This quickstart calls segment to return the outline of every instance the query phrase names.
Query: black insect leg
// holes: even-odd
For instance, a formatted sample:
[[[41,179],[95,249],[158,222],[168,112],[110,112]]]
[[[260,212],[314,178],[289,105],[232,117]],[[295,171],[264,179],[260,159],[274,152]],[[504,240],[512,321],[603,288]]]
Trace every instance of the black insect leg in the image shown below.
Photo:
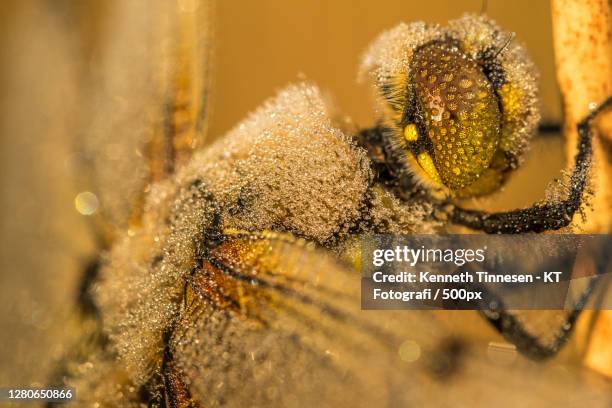
[[[599,114],[612,105],[612,97],[610,97],[578,124],[579,144],[571,177],[569,194],[565,201],[535,205],[530,208],[498,213],[487,213],[483,211],[471,210],[455,207],[451,218],[454,223],[489,233],[509,233],[538,232],[562,228],[569,224],[574,214],[581,206],[583,193],[587,183],[592,157],[592,123]],[[541,360],[553,357],[568,340],[583,309],[590,298],[601,276],[594,276],[556,334],[551,344],[543,344],[540,339],[528,331],[514,314],[508,312],[504,306],[503,301],[490,292],[485,292],[486,304],[481,312],[486,319],[509,341],[513,343],[521,353],[532,359]],[[599,259],[597,269],[598,273],[604,270],[609,257]],[[495,305],[494,309],[489,305]]]
[[[541,137],[551,136],[559,134],[562,132],[562,126],[560,123],[556,122],[542,122],[538,127],[538,131],[537,135]]]
[[[596,275],[591,278],[588,284],[566,317],[563,324],[555,335],[551,344],[543,344],[539,338],[527,331],[523,325],[515,315],[508,312],[502,299],[481,285],[477,288],[483,292],[483,299],[480,303],[482,314],[507,340],[514,344],[521,353],[535,360],[543,360],[554,356],[568,340],[574,329],[576,322],[589,301],[610,261],[612,255],[606,252],[603,257],[597,259],[596,270]]]
[[[497,233],[505,233],[510,234],[556,230],[569,225],[575,213],[581,207],[584,190],[587,184],[592,158],[592,123],[599,114],[612,105],[612,97],[609,97],[578,124],[579,143],[570,180],[570,189],[567,199],[560,201],[533,205],[532,207],[504,212],[490,213],[479,210],[469,210],[457,206],[453,208],[451,215],[451,221],[456,224],[466,226],[475,230],[480,230],[490,234]]]

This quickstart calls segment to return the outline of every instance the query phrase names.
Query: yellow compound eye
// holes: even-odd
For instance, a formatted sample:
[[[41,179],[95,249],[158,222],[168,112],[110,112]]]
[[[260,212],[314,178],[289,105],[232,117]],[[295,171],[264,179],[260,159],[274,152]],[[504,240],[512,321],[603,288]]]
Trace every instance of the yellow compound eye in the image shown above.
[[[417,141],[419,136],[417,128],[415,124],[408,124],[404,129],[404,136],[407,141],[412,142]]]
[[[453,191],[458,191],[473,183],[490,167],[500,139],[501,131],[501,114],[497,97],[489,81],[478,64],[452,44],[445,42],[432,42],[416,50],[413,56],[412,67],[414,71],[413,79],[419,108],[429,138],[433,154],[433,164],[443,184]],[[403,131],[406,137],[407,128]],[[427,173],[432,174],[422,166]]]

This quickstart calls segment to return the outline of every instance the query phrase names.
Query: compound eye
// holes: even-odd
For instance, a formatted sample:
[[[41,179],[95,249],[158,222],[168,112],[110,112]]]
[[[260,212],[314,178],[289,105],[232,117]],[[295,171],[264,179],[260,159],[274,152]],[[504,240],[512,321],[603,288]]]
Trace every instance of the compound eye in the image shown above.
[[[433,42],[418,48],[413,55],[412,68],[417,105],[417,114],[415,120],[421,129],[425,129],[429,148],[433,153],[433,160],[441,181],[452,190],[459,190],[473,183],[490,165],[500,139],[501,117],[498,99],[491,84],[478,63],[463,53],[450,42]]]

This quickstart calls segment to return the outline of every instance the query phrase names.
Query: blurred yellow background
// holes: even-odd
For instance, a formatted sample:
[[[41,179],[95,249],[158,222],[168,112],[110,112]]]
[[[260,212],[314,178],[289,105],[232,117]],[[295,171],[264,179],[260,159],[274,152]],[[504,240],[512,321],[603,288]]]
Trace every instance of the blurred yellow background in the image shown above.
[[[483,6],[482,0],[437,0],[421,1],[391,0],[377,1],[359,0],[319,1],[296,0],[292,1],[265,0],[261,1],[220,1],[217,8],[216,21],[217,34],[213,114],[211,118],[211,137],[222,134],[280,87],[297,79],[299,73],[313,80],[329,93],[342,111],[354,118],[359,124],[370,125],[373,119],[369,88],[356,84],[356,74],[362,53],[371,41],[384,30],[394,27],[400,22],[423,21],[442,24],[467,12],[479,13]],[[522,0],[514,1],[488,0],[485,12],[506,30],[516,32],[516,41],[524,43],[541,73],[541,89],[543,104],[543,117],[549,121],[560,120],[560,98],[555,79],[551,29],[550,3],[544,0]]]

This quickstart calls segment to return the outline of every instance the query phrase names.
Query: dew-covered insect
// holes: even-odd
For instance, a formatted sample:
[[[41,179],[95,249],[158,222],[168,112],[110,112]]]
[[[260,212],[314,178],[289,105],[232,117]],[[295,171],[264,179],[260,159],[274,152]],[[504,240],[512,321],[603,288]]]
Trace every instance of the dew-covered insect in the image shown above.
[[[403,405],[442,402],[478,383],[470,380],[495,368],[467,346],[486,322],[475,313],[462,316],[461,323],[432,312],[362,312],[359,307],[359,236],[370,233],[408,234],[441,232],[452,222],[489,233],[539,232],[567,226],[582,203],[591,159],[590,121],[611,103],[609,99],[579,125],[580,143],[566,199],[502,213],[461,209],[456,199],[495,192],[517,165],[538,123],[536,75],[523,49],[487,17],[467,15],[444,27],[422,23],[402,24],[378,37],[365,55],[361,73],[372,76],[381,114],[379,126],[356,132],[334,119],[317,86],[307,82],[286,87],[210,147],[196,152],[185,164],[149,187],[140,220],[114,242],[83,291],[94,316],[89,332],[63,366],[62,376],[82,401],[109,406],[137,406],[144,402],[160,406],[339,406]],[[559,377],[545,366],[522,377],[526,384],[536,376]],[[455,386],[448,389],[446,374],[460,371],[469,375],[454,379]],[[529,351],[533,345],[517,341],[518,351]],[[177,127],[166,126],[166,136],[173,138]],[[500,386],[493,386],[482,395],[498,392]]]
[[[487,194],[498,190],[512,170],[520,165],[522,155],[537,127],[539,116],[537,105],[537,85],[535,69],[522,47],[512,41],[511,33],[505,33],[489,20],[468,16],[451,22],[447,28],[434,27],[423,24],[401,25],[383,35],[373,44],[364,61],[363,70],[373,72],[383,114],[381,126],[362,132],[363,143],[380,150],[380,165],[389,169],[388,173],[403,194],[414,191],[413,185],[423,186],[432,196],[458,198]],[[449,211],[452,222],[490,233],[509,233],[538,232],[557,229],[568,225],[581,204],[591,157],[589,126],[595,115],[610,104],[609,99],[580,124],[581,141],[570,183],[569,197],[562,202],[541,204],[525,209],[493,214],[477,211],[468,211],[456,206]]]

